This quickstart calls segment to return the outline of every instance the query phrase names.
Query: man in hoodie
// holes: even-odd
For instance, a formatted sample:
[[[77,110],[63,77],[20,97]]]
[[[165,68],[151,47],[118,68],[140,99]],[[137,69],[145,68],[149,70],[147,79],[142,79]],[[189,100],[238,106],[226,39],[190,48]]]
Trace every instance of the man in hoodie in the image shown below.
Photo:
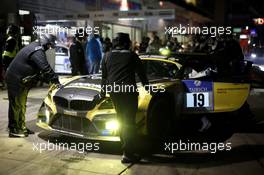
[[[102,44],[98,35],[95,34],[93,37],[92,35],[88,42],[86,50],[88,52],[89,68],[89,74],[95,74],[99,73],[100,65],[102,57],[103,52],[102,51]]]

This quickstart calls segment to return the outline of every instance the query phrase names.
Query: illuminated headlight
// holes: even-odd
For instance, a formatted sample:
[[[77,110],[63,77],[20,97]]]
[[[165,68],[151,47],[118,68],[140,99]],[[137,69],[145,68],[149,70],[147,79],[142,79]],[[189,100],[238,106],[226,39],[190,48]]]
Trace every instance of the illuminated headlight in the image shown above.
[[[170,50],[167,48],[160,48],[159,51],[161,55],[169,56],[168,55],[170,54]]]
[[[110,130],[114,130],[115,131],[119,129],[119,124],[117,120],[110,120],[112,121],[107,121],[105,124],[105,129]]]
[[[257,55],[253,53],[251,55],[252,58],[256,58]]]

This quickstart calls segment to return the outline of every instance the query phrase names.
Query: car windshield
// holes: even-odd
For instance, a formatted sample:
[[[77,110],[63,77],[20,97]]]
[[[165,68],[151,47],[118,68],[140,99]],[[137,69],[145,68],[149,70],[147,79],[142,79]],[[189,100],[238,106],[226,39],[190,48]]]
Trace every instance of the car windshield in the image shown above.
[[[55,47],[56,55],[59,56],[68,56],[68,49],[63,47],[57,46]]]
[[[166,78],[175,79],[176,77],[176,75],[179,70],[177,66],[175,64],[167,62],[156,60],[143,60],[143,64],[145,68],[147,75],[149,79]]]

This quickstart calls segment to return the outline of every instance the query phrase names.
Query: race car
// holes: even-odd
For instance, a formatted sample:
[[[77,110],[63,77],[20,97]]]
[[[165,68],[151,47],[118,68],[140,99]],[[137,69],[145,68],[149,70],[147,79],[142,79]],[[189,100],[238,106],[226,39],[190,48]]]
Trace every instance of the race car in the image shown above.
[[[233,135],[231,121],[238,117],[241,110],[245,107],[246,101],[250,91],[250,85],[242,76],[241,78],[229,76],[224,77],[217,75],[214,65],[209,65],[209,61],[201,55],[178,56],[178,57],[169,58],[157,55],[142,55],[141,59],[145,68],[151,86],[157,89],[157,93],[150,93],[139,83],[137,84],[139,93],[138,102],[138,109],[136,117],[137,130],[139,134],[155,137],[172,137],[180,134],[188,135],[208,138],[208,134],[214,137],[218,134],[224,140]],[[116,113],[114,107],[108,94],[98,102],[95,98],[101,91],[101,74],[78,76],[67,79],[60,88],[51,87],[38,112],[38,120],[37,125],[46,130],[50,130],[69,135],[91,139],[113,141],[119,141],[119,130],[121,123],[117,121]],[[216,127],[213,126],[217,123]]]

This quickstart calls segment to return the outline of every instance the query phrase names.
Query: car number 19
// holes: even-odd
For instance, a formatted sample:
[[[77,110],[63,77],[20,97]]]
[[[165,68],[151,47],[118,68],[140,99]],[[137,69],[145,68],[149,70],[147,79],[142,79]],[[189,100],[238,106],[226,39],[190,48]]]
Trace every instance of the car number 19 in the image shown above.
[[[187,107],[195,107],[193,108],[198,107],[196,108],[203,107],[210,107],[210,101],[209,103],[210,99],[209,101],[210,95],[209,97],[209,92],[197,92],[193,93],[188,93],[186,94],[187,100]]]

